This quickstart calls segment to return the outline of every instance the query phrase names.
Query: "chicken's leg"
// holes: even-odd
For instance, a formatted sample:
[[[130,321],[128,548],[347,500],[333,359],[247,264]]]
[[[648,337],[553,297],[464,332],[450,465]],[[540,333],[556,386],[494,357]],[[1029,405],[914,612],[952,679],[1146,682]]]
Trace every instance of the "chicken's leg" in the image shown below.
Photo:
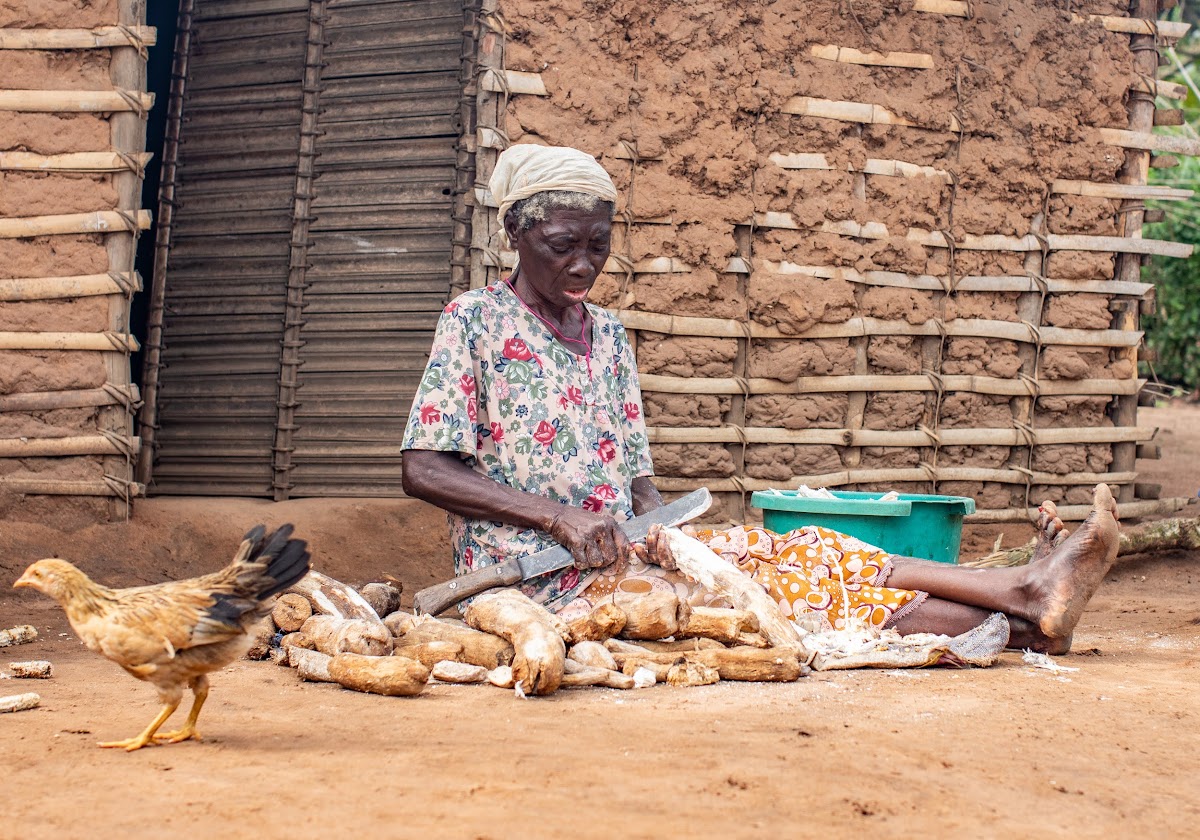
[[[186,740],[195,740],[200,741],[201,737],[195,726],[201,709],[207,697],[209,689],[209,683],[206,675],[199,675],[191,681],[190,686],[194,695],[194,702],[183,727],[177,731],[153,735],[154,742],[169,743],[176,743]]]
[[[137,736],[120,741],[102,742],[98,745],[103,748],[122,748],[128,751],[133,751],[141,748],[154,741],[154,736],[157,731],[175,711],[178,707],[180,699],[176,698],[175,700],[164,705],[160,712],[144,731]]]

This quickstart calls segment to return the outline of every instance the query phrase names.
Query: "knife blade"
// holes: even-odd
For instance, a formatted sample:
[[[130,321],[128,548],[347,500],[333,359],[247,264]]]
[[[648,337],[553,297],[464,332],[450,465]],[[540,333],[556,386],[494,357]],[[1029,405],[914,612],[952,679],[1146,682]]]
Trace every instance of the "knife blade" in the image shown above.
[[[435,615],[467,598],[496,587],[514,585],[522,581],[568,567],[575,561],[565,546],[557,545],[521,558],[514,558],[473,571],[449,581],[427,587],[417,592],[414,597],[414,607],[417,612]],[[711,504],[711,496],[707,488],[700,488],[672,502],[640,516],[617,523],[632,543],[644,539],[653,525],[676,525],[690,520],[706,511]]]

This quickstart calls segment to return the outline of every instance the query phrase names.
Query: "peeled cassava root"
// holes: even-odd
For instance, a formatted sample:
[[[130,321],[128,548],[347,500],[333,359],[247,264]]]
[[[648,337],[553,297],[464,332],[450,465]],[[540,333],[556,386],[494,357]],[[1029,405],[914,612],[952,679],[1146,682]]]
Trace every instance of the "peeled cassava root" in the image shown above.
[[[352,653],[371,656],[388,656],[392,651],[392,637],[386,626],[380,620],[342,619],[328,615],[314,615],[305,621],[300,630],[304,637],[312,642],[316,650],[331,655],[342,653]]]
[[[601,643],[594,641],[581,641],[572,645],[568,652],[568,658],[584,665],[611,670],[619,670],[614,658],[611,653]]]
[[[433,642],[450,642],[460,646],[460,652],[451,658],[464,663],[480,666],[490,670],[502,665],[511,665],[514,657],[514,649],[512,644],[496,635],[474,629],[459,621],[451,619],[438,619],[430,617],[421,617],[401,634],[395,634],[394,647],[397,655],[407,655],[406,648]]]
[[[363,598],[371,607],[378,617],[385,617],[399,609],[402,591],[401,587],[395,584],[378,582],[366,584],[362,587],[361,594]]]
[[[0,647],[5,647],[23,644],[34,641],[37,637],[37,630],[31,625],[21,625],[4,630],[0,630]]]
[[[569,658],[564,662],[566,671],[560,687],[600,686],[619,689],[630,689],[635,687],[635,681],[633,677],[610,669],[585,665]]]
[[[333,680],[346,688],[359,691],[390,696],[413,696],[422,692],[430,676],[430,668],[415,660],[396,656],[391,657],[367,656],[351,653],[338,653],[328,664],[328,671]]]
[[[762,587],[702,543],[676,528],[663,528],[663,533],[680,572],[709,591],[727,597],[735,608],[753,613],[759,621],[758,631],[771,646],[804,649],[799,632],[782,614],[778,607]]]
[[[23,694],[0,697],[0,713],[5,713],[26,710],[36,708],[40,703],[40,696],[35,693],[27,693]]]
[[[690,616],[691,608],[673,593],[652,589],[643,580],[622,581],[622,585],[641,584],[646,588],[642,591],[616,590],[613,594],[613,603],[625,613],[626,620],[620,634],[623,638],[654,640],[661,639],[675,635],[682,624],[686,624]]]
[[[760,622],[755,614],[747,610],[700,607],[693,607],[676,634],[679,638],[708,638],[727,644],[737,644],[742,635],[757,633],[760,627]]]
[[[309,601],[314,613],[349,619],[353,618],[379,621],[380,617],[363,597],[351,587],[312,569],[287,591],[301,595]]]
[[[53,677],[53,667],[51,662],[43,660],[33,660],[35,661],[10,662],[8,667],[14,678],[35,679],[47,679]]]
[[[436,663],[431,670],[433,678],[443,682],[466,684],[484,682],[488,676],[488,669],[477,665],[473,665],[462,662],[445,660]]]
[[[788,682],[797,680],[806,670],[794,648],[764,648],[740,647],[711,649],[684,654],[683,659],[715,669],[722,679],[741,681],[773,681]],[[681,655],[673,652],[654,652],[635,644],[614,639],[606,642],[606,646],[626,673],[632,668],[645,666],[657,671],[664,665],[670,666],[677,663]]]
[[[602,642],[620,634],[624,628],[627,620],[625,612],[613,602],[605,602],[592,610],[587,616],[568,622],[572,642]]]
[[[287,649],[288,655],[288,664],[297,671],[298,675],[302,680],[316,682],[335,682],[329,671],[329,664],[332,657],[315,650],[311,650],[297,647],[291,647]]]
[[[296,593],[285,593],[279,597],[271,613],[275,626],[286,633],[298,631],[313,613],[311,605],[305,597]]]
[[[262,660],[268,657],[273,646],[277,630],[271,617],[267,616],[252,627],[248,632],[251,639],[251,644],[244,657],[253,660]]]
[[[443,661],[459,661],[463,648],[459,643],[443,640],[436,640],[416,645],[412,645],[395,651],[393,655],[413,659],[431,668],[436,664]]]
[[[696,686],[713,684],[719,681],[721,677],[717,669],[699,662],[695,662],[682,657],[669,666],[664,680],[670,685],[678,687],[685,686]]]
[[[494,634],[508,640],[514,648],[512,668],[514,682],[528,695],[547,695],[558,689],[564,675],[566,652],[564,637],[569,632],[563,622],[517,590],[502,590],[479,595],[468,607],[464,616],[468,625],[476,629]]]
[[[419,618],[413,614],[396,611],[388,615],[383,619],[385,625],[395,638],[402,636],[418,622]]]

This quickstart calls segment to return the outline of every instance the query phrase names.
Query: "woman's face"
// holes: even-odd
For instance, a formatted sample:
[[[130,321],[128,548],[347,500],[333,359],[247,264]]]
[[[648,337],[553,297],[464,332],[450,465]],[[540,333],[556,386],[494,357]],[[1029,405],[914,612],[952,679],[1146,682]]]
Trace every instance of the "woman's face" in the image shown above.
[[[519,255],[521,278],[542,302],[556,308],[564,309],[582,303],[605,265],[610,252],[612,227],[607,206],[601,202],[594,210],[554,208],[549,211],[547,219],[536,223],[527,231],[519,230],[514,220],[506,219],[506,230]]]

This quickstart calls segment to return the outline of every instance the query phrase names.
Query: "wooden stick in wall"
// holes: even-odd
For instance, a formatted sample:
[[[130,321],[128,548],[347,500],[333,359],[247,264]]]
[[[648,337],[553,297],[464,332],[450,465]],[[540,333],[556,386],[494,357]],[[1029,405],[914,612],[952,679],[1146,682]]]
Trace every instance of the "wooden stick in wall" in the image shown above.
[[[767,395],[873,392],[930,392],[939,390],[938,383],[927,375],[840,375],[803,377],[787,382],[768,378],[704,377],[677,377],[647,373],[640,376],[642,390],[648,392],[682,394],[742,394]],[[1076,380],[1043,380],[1034,385],[1026,380],[974,375],[944,375],[940,377],[942,390],[1019,397],[1036,395],[1051,396],[1100,396],[1135,395],[1141,387],[1138,380],[1088,378]]]
[[[1099,128],[1097,131],[1102,142],[1125,148],[1154,151],[1161,151],[1192,156],[1200,156],[1200,141],[1175,135],[1155,134],[1149,132],[1111,128]]]
[[[482,74],[480,83],[483,90],[490,92],[542,96],[549,96],[549,93],[540,74],[513,70],[503,70],[503,78],[494,70],[487,70]]]
[[[136,404],[140,398],[139,389],[134,385],[121,387],[112,385],[102,388],[22,393],[0,396],[0,412],[27,412],[69,408],[87,408],[125,403]]]
[[[1142,298],[1154,288],[1153,284],[1104,280],[1068,280],[1052,278],[1034,278],[1027,275],[993,276],[967,276],[957,278],[954,289],[965,292],[1038,292],[1042,283],[1047,291],[1058,293],[1089,293],[1109,295],[1125,295]],[[945,276],[918,275],[878,270],[859,271],[853,268],[838,266],[809,266],[783,261],[758,260],[758,269],[778,275],[835,279],[866,285],[934,291],[946,291],[950,279]]]
[[[903,118],[882,106],[871,103],[831,100],[805,96],[797,96],[788,100],[781,109],[782,113],[798,116],[822,118],[861,124],[889,125],[920,128],[933,131],[958,132],[962,128],[954,114],[948,114],[946,124],[941,126],[922,125]],[[1164,151],[1192,156],[1200,156],[1200,141],[1173,135],[1163,135],[1113,128],[1097,128],[1099,138],[1102,142],[1121,147]]]
[[[1017,470],[967,467],[914,468],[841,470],[829,473],[798,476],[784,482],[751,478],[690,478],[655,476],[655,483],[659,490],[673,492],[687,492],[706,485],[712,492],[734,492],[797,488],[802,483],[815,487],[838,487],[850,484],[892,484],[901,482],[956,481],[980,481],[1024,485],[1027,477],[1025,472]],[[1092,485],[1100,483],[1131,485],[1136,478],[1136,472],[1080,473],[1055,474],[1035,471],[1029,479],[1036,484],[1068,486],[1073,485]]]
[[[55,438],[16,438],[0,439],[0,458],[59,457],[90,455],[125,455],[136,451],[140,446],[140,440],[136,437],[125,439],[115,439],[102,435],[90,435]]]
[[[136,351],[139,347],[137,340],[131,335],[112,332],[91,333],[73,332],[0,332],[0,350],[39,350],[119,352]]]
[[[128,273],[116,275],[103,274],[57,277],[0,279],[0,301],[45,300],[114,294],[125,294],[129,291],[140,291],[142,286],[140,275],[135,272],[131,281]]]
[[[1177,242],[1124,237],[1049,234],[1045,237],[1046,245],[1052,250],[1068,250],[1146,254],[1185,258],[1191,255],[1194,246]],[[883,223],[871,221],[863,222],[852,220],[826,221],[816,228],[802,227],[790,213],[771,211],[754,215],[755,227],[795,230],[806,230],[856,238],[878,240],[890,238],[891,234]],[[965,250],[1029,252],[1042,250],[1042,241],[1031,235],[1020,237],[1002,235],[966,235],[953,242],[954,247]],[[904,236],[906,240],[930,247],[949,248],[950,244],[942,232],[909,228]]]
[[[1096,330],[1049,327],[1034,328],[1030,325],[1013,322],[982,319],[954,319],[940,324],[934,320],[915,325],[905,321],[859,316],[837,324],[815,324],[803,330],[784,332],[776,328],[753,323],[745,325],[724,319],[673,315],[632,310],[610,310],[627,329],[638,329],[670,335],[737,338],[745,335],[748,328],[751,337],[793,339],[847,338],[877,335],[932,336],[945,334],[952,337],[975,338],[993,338],[1016,341],[1088,347],[1137,347],[1144,333],[1136,330]]]
[[[1167,200],[1185,200],[1194,196],[1194,191],[1155,185],[1131,185],[1061,179],[1051,182],[1051,193],[1111,198],[1137,198]],[[870,158],[861,170],[864,174],[905,177],[935,177],[949,183],[951,175],[948,171],[929,166],[923,166],[899,160]],[[816,170],[833,171],[840,168],[830,163],[826,155],[821,153],[785,153],[777,152],[769,155],[770,162],[786,170]],[[843,171],[850,172],[859,171],[846,164]]]
[[[1131,520],[1149,516],[1175,512],[1184,508],[1188,504],[1188,499],[1165,499],[1128,502],[1120,504],[1120,513],[1123,520]],[[966,523],[1036,522],[1039,514],[1037,507],[1026,510],[1016,509],[980,510],[963,518]],[[1057,510],[1059,518],[1065,521],[1080,521],[1086,519],[1092,512],[1091,505],[1058,505]]]
[[[963,0],[915,0],[913,11],[918,12],[936,14],[966,18],[970,16],[968,3]]]
[[[120,482],[99,480],[68,480],[25,478],[4,476],[0,478],[0,492],[30,495],[57,495],[114,497],[122,495],[118,488],[122,489],[132,497],[145,496],[145,485],[134,483],[123,486]]]
[[[1034,446],[1087,443],[1143,442],[1153,439],[1158,430],[1153,428],[1107,427],[1057,428],[1036,429],[1028,433],[1014,428],[967,428],[939,429],[936,441],[932,434],[920,430],[894,431],[859,429],[793,429],[749,427],[739,428],[729,425],[717,427],[648,427],[648,439],[653,443],[733,443],[743,441],[754,444],[780,444],[825,445],[857,447],[932,447],[938,440],[942,446],[973,446],[984,445],[1023,446],[1032,441]]]
[[[934,65],[932,56],[924,53],[896,52],[862,52],[854,48],[834,45],[814,45],[811,49],[811,55],[817,58],[842,63],[870,66],[878,66],[917,69],[932,69]]]
[[[934,177],[948,183],[951,175],[946,171],[929,166],[922,166],[897,160],[869,158],[860,172],[866,174],[899,177]],[[783,169],[794,170],[823,170],[832,171],[839,168],[829,163],[826,155],[819,153],[772,153],[769,157],[769,161]],[[847,164],[843,171],[850,172],[860,171]]]
[[[0,238],[25,238],[39,236],[84,233],[112,233],[136,229],[145,230],[151,226],[151,212],[145,209],[127,213],[116,211],[101,211],[88,213],[10,218],[0,219]]]
[[[1121,199],[1186,200],[1194,196],[1194,190],[1155,185],[1104,183],[1073,180],[1054,180],[1051,185],[1051,193]]]
[[[41,112],[99,112],[106,113],[141,110],[148,111],[153,107],[154,95],[141,91],[111,90],[77,91],[37,90],[0,90],[0,111]]]
[[[1187,34],[1191,25],[1185,22],[1176,22],[1108,15],[1072,15],[1074,22],[1098,22],[1109,32],[1137,35],[1157,36],[1165,40],[1177,40]]]
[[[1159,148],[1186,153],[1183,148],[1164,145],[1167,140],[1184,142],[1186,138],[1151,134],[1155,104],[1153,95],[1134,90],[1130,93],[1127,104],[1129,131],[1100,130],[1102,136],[1123,138],[1128,143],[1124,161],[1116,179],[1123,184],[1144,185],[1148,180],[1151,151]],[[1133,34],[1130,39],[1135,72],[1152,79],[1157,71],[1158,55],[1156,37],[1152,34]],[[1122,202],[1118,219],[1118,232],[1125,237],[1141,237],[1145,205],[1137,201]],[[1108,412],[1115,426],[1136,426],[1138,401],[1136,395],[1116,399]],[[1118,254],[1115,265],[1116,279],[1120,281],[1141,280],[1141,260],[1129,252]],[[1139,308],[1129,302],[1121,302],[1114,312],[1111,326],[1116,329],[1136,329],[1139,324]],[[1112,464],[1115,469],[1132,470],[1136,469],[1136,445],[1129,443],[1113,445]],[[1131,5],[1131,15],[1145,23],[1157,23],[1158,0],[1136,0]],[[1134,487],[1119,487],[1116,500],[1123,505],[1134,501]],[[1113,354],[1129,362],[1136,371],[1138,360],[1136,348],[1127,348],[1123,353]],[[1192,140],[1193,154],[1200,150],[1200,144]]]
[[[1108,31],[1118,33],[1146,35],[1157,35],[1165,39],[1179,39],[1188,32],[1191,24],[1165,21],[1153,21],[1130,17],[1103,15],[1071,15],[1075,23],[1096,22],[1100,24]],[[916,0],[912,11],[965,18],[970,18],[969,4],[963,0]]]
[[[1185,85],[1156,79],[1152,77],[1139,76],[1131,86],[1132,90],[1137,90],[1170,99],[1183,100],[1187,98],[1188,90]]]
[[[86,152],[51,155],[42,155],[25,152],[0,152],[0,170],[33,171],[113,172],[127,170],[133,167],[145,167],[153,157],[152,153],[146,152],[124,158],[113,152]]]
[[[945,126],[937,127],[920,125],[898,115],[882,106],[869,103],[833,100],[804,96],[796,96],[788,100],[781,109],[783,113],[799,116],[824,118],[863,124],[892,125],[958,133],[961,125],[953,114],[946,114],[947,122]]]
[[[34,50],[67,50],[131,46],[136,48],[154,46],[157,42],[157,29],[147,26],[102,26],[89,29],[22,29],[0,28],[0,49],[9,50],[27,49]]]

